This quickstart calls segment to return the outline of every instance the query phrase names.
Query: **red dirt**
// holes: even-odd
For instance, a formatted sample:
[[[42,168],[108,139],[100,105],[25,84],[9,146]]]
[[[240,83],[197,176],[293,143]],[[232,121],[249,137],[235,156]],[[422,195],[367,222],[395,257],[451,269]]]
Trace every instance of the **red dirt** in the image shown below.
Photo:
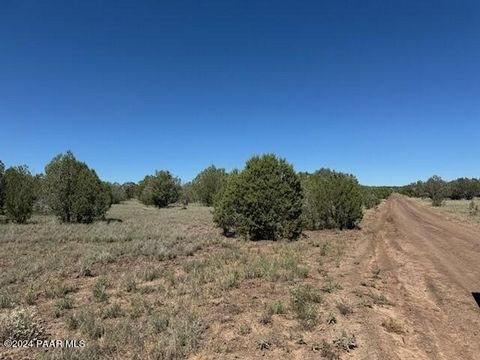
[[[373,359],[480,359],[480,310],[471,293],[480,291],[480,227],[451,221],[430,208],[415,201],[399,195],[394,195],[381,205],[375,217],[365,230],[366,234],[356,252],[355,259],[361,259],[359,266],[363,271],[358,271],[357,279],[351,279],[352,284],[376,266],[382,269],[383,293],[395,303],[391,308],[375,308],[363,313],[363,334],[359,334],[365,342],[355,357]],[[406,334],[400,335],[389,333],[380,324],[388,317],[395,319],[404,324]]]

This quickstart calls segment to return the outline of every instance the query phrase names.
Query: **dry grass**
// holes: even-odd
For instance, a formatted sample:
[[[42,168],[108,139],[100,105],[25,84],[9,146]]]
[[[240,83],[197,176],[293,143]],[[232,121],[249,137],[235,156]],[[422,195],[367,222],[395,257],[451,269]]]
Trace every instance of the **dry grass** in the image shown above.
[[[462,221],[471,221],[475,223],[480,223],[480,211],[474,212],[471,211],[470,206],[471,200],[445,200],[441,207],[436,207],[435,210]],[[480,198],[475,198],[473,201],[474,205],[480,209]],[[423,199],[421,200],[417,200],[425,204],[431,205],[429,199]]]
[[[180,359],[196,354],[207,358],[256,357],[268,352],[274,359],[296,352],[305,358],[317,356],[318,345],[328,341],[333,345],[322,350],[326,353],[352,349],[352,341],[331,343],[339,329],[333,314],[340,295],[346,292],[341,285],[342,279],[335,275],[344,260],[346,246],[356,235],[355,231],[340,232],[328,231],[307,233],[307,237],[295,242],[246,242],[240,239],[224,238],[213,225],[210,209],[193,205],[185,210],[180,208],[156,209],[132,201],[112,207],[107,217],[118,221],[100,222],[89,225],[61,224],[51,216],[35,216],[32,222],[26,225],[0,224],[0,267],[0,315],[5,319],[28,310],[30,323],[41,326],[42,333],[49,339],[84,339],[88,345],[82,350],[11,350],[11,357],[21,357],[26,352],[43,359],[139,358],[152,359]],[[329,324],[326,330],[320,324]],[[16,332],[11,328],[2,331]],[[304,337],[311,340],[300,342]]]

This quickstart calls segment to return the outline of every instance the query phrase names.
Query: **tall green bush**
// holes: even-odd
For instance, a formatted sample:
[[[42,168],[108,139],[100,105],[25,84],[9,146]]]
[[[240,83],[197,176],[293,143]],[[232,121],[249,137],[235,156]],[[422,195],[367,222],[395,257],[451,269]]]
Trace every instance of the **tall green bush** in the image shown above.
[[[168,171],[158,171],[153,175],[148,175],[140,182],[138,190],[139,190],[139,200],[146,205],[153,205],[159,207],[165,207],[179,200],[181,192],[180,178],[175,177]]]
[[[54,213],[64,222],[70,222],[89,223],[97,219],[103,219],[110,206],[110,198],[108,186],[99,179],[95,171],[91,169],[84,163],[77,160],[70,151],[65,154],[61,154],[57,156],[46,166],[44,183],[47,196],[47,202]]]
[[[314,173],[305,177],[303,182],[305,191],[304,214],[304,218],[306,227],[313,230],[334,228],[343,229],[351,229],[356,227],[363,216],[362,209],[362,192],[357,180],[353,175],[346,174],[325,169],[322,169]]]
[[[19,223],[25,223],[31,216],[33,208],[34,199],[34,189],[33,178],[30,172],[26,166],[20,166],[18,167],[12,167],[6,170],[4,177],[5,193],[5,206],[7,217],[10,220]]]
[[[282,238],[295,239],[301,234],[302,228],[301,214],[302,210],[303,194],[300,181],[292,166],[283,159],[279,159],[274,154],[256,156],[247,161],[245,169],[240,172],[235,172],[229,176],[226,184],[216,197],[214,212],[214,220],[218,226],[222,227],[225,233],[236,233],[252,240],[263,239],[277,240]]]
[[[445,181],[441,177],[434,175],[425,182],[424,187],[426,195],[431,199],[432,205],[437,207],[442,205],[445,199],[447,192],[447,185]]]
[[[454,200],[464,199],[468,200],[472,200],[476,195],[478,191],[478,181],[475,179],[463,178],[459,178],[448,183],[448,187],[447,192],[449,197]]]
[[[209,206],[213,205],[216,194],[221,190],[225,183],[227,175],[224,169],[218,168],[212,165],[200,172],[192,182],[193,191],[195,192],[195,197],[204,205]]]

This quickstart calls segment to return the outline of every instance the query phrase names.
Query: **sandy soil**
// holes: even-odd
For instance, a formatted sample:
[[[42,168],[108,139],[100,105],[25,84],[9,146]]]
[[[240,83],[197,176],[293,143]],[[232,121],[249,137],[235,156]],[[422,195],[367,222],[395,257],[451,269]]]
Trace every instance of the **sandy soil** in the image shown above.
[[[381,205],[371,221],[366,220],[365,233],[355,251],[358,267],[349,279],[353,287],[376,267],[381,268],[381,291],[395,304],[390,307],[373,307],[360,313],[362,327],[360,336],[365,343],[351,357],[374,359],[480,359],[480,310],[472,296],[472,292],[480,292],[480,226],[451,221],[427,206],[399,195],[394,195]],[[387,332],[381,325],[386,317],[394,319],[403,325],[404,333]]]

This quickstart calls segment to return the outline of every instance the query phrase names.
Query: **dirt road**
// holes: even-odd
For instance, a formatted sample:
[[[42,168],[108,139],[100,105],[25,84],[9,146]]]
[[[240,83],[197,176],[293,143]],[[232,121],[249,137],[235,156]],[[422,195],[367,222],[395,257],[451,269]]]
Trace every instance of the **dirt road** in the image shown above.
[[[362,259],[358,265],[360,270],[355,281],[361,281],[360,277],[378,267],[381,271],[380,276],[382,280],[379,290],[395,303],[390,307],[377,307],[363,314],[363,335],[366,345],[358,354],[361,358],[378,359],[480,359],[480,310],[471,293],[480,291],[480,227],[452,221],[414,200],[398,195],[394,195],[381,205],[375,215],[375,220],[369,223],[365,238],[358,248],[354,258]],[[380,324],[386,318],[394,319],[403,325],[403,332],[387,332]]]

